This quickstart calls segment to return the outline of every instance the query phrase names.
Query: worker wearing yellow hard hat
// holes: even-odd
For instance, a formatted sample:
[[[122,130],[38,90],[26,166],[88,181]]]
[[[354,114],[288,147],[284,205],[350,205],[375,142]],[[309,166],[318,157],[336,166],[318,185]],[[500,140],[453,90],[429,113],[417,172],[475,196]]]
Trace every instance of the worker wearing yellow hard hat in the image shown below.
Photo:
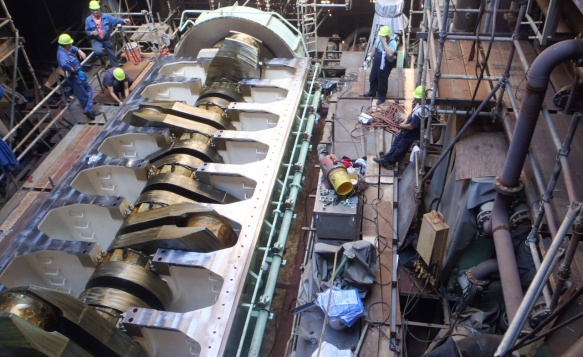
[[[115,68],[113,67],[108,69],[105,73],[103,80],[103,85],[107,88],[109,96],[119,105],[121,105],[124,98],[127,98],[129,95],[129,88],[133,83],[133,79],[129,77],[125,71],[121,68]]]
[[[388,79],[390,74],[396,63],[396,54],[398,45],[396,36],[391,36],[391,29],[386,25],[379,28],[378,34],[371,51],[365,62],[366,63],[372,59],[372,67],[369,79],[369,91],[363,95],[367,97],[372,97],[376,96],[377,100],[376,104],[379,105],[385,102],[388,88]]]
[[[420,128],[421,120],[423,120],[423,109],[425,109],[425,117],[428,117],[430,113],[430,107],[428,104],[422,105],[418,103],[407,118],[407,119],[400,123],[399,126],[401,130],[394,139],[391,147],[388,153],[379,158],[373,158],[373,161],[387,168],[392,168],[394,165],[402,160],[411,146],[415,141],[420,139]],[[423,96],[426,90],[424,86],[418,86],[413,93],[414,98],[418,102]]]
[[[85,30],[91,41],[95,56],[101,60],[104,65],[103,54],[104,50],[109,57],[111,66],[118,67],[119,63],[112,44],[111,35],[117,25],[128,24],[130,23],[128,19],[122,19],[106,13],[101,13],[101,6],[99,2],[95,0],[89,1],[89,7],[91,14],[86,18],[85,25]]]
[[[66,81],[72,89],[80,104],[85,114],[92,119],[101,113],[93,110],[93,91],[86,75],[77,56],[79,56],[82,60],[86,58],[86,54],[81,50],[72,44],[75,42],[69,34],[63,33],[58,38],[59,47],[57,53],[57,60],[60,67],[65,73]]]

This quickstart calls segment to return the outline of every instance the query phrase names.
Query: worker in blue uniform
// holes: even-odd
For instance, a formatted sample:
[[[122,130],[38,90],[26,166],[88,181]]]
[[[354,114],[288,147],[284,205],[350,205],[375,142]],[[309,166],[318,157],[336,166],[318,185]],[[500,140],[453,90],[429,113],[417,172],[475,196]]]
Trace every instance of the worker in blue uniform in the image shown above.
[[[104,76],[103,84],[107,89],[110,96],[112,98],[117,102],[117,104],[121,105],[123,99],[128,97],[129,93],[129,88],[133,83],[133,79],[127,75],[125,71],[121,68],[114,68],[112,67],[107,70]]]
[[[111,33],[117,25],[124,24],[129,24],[129,19],[122,19],[106,13],[101,13],[101,4],[97,1],[93,0],[88,4],[92,14],[88,16],[85,22],[85,30],[91,41],[94,53],[101,61],[104,65],[103,52],[105,50],[110,60],[111,66],[118,67],[119,63],[116,56],[111,38]]]
[[[73,45],[73,40],[69,34],[61,34],[58,39],[59,47],[57,53],[57,60],[60,67],[65,73],[66,81],[72,88],[82,108],[85,115],[92,119],[101,113],[93,110],[93,90],[84,71],[83,71],[77,55],[82,59],[86,59],[86,54],[81,50]]]
[[[391,31],[389,26],[382,26],[379,31],[371,51],[366,61],[364,62],[369,62],[372,58],[372,67],[369,79],[370,84],[369,91],[363,95],[369,97],[377,96],[376,106],[385,102],[388,88],[388,79],[390,74],[396,63],[396,57],[397,45],[396,37],[391,37]]]
[[[425,115],[429,117],[430,111],[430,106],[427,104],[423,105],[417,104],[407,119],[400,123],[399,126],[401,130],[394,139],[389,152],[380,158],[373,158],[373,161],[386,167],[386,168],[390,168],[402,160],[413,143],[420,138],[420,124],[423,119],[423,106],[425,108]],[[415,100],[418,101],[422,98],[424,90],[424,86],[418,86],[413,93]]]

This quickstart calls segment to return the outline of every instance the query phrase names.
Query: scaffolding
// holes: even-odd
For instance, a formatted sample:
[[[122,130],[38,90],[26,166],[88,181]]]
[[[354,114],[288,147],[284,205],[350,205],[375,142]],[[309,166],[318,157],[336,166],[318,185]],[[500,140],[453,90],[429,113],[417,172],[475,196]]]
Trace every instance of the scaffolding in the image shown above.
[[[6,182],[5,187],[9,188],[6,193],[7,197],[20,188],[18,183],[30,168],[37,164],[34,155],[35,149],[40,143],[50,150],[53,146],[45,140],[52,129],[58,132],[59,128],[69,131],[74,125],[65,118],[65,114],[70,113],[71,105],[76,101],[68,101],[64,94],[65,80],[59,81],[59,74],[57,70],[53,71],[53,81],[47,81],[55,84],[48,85],[50,92],[44,93],[43,88],[38,80],[24,47],[23,42],[9,12],[4,0],[0,0],[0,4],[6,17],[0,18],[0,29],[7,28],[12,37],[3,38],[4,42],[0,46],[0,63],[5,67],[10,68],[12,77],[9,85],[4,83],[6,97],[10,103],[8,125],[0,125],[0,132],[2,139],[9,145],[21,165],[14,171],[15,177],[10,173],[2,171],[0,175],[0,182]],[[161,56],[162,49],[168,46],[169,42],[178,32],[173,20],[177,12],[169,8],[169,16],[163,20],[152,12],[152,0],[146,2],[149,9],[138,12],[123,12],[120,3],[119,8],[113,10],[112,15],[120,17],[127,17],[144,23],[140,25],[131,25],[119,27],[112,32],[112,36],[118,35],[122,37],[123,49],[129,40],[148,47],[153,53],[156,60]],[[34,107],[30,109],[20,109],[18,104],[27,104],[24,96],[18,93],[17,88],[21,86],[27,89],[24,75],[29,76],[34,86]],[[93,86],[101,87],[100,77],[105,68],[100,68],[89,76],[89,83]],[[90,47],[86,48],[88,55],[81,65],[88,65],[95,57]],[[60,95],[59,109],[49,106]],[[22,73],[18,64],[25,62],[26,73]]]
[[[327,12],[324,10],[329,10],[333,8],[349,9],[351,5],[350,0],[345,0],[345,3],[341,4],[334,4],[327,0],[319,3],[318,0],[313,0],[313,2],[309,2],[309,0],[297,0],[296,4],[297,10],[297,23],[301,32],[309,54],[313,58],[319,58],[319,53],[324,51],[320,51],[318,45],[318,29],[320,26],[326,19]]]
[[[10,103],[10,107],[7,126],[2,122],[2,140],[10,146],[18,160],[22,161],[32,148],[40,142],[50,147],[43,139],[45,133],[60,119],[62,114],[52,112],[48,105],[47,100],[53,93],[52,92],[46,98],[24,47],[24,41],[15,25],[4,0],[0,0],[0,4],[4,13],[4,17],[0,19],[0,28],[6,28],[11,37],[3,38],[4,41],[0,47],[0,62],[4,68],[9,68],[12,78],[2,78],[9,81],[2,84],[6,92],[5,97]],[[19,108],[21,104],[28,102],[25,97],[18,93],[17,88],[21,85],[27,91],[26,82],[23,78],[24,74],[31,77],[34,88],[34,100],[38,103],[32,110],[28,111]],[[3,168],[0,181],[11,179],[5,184],[5,188],[12,184],[16,185],[16,181],[10,172],[6,172]],[[16,134],[19,129],[26,125],[29,133],[18,139]],[[23,62],[27,72],[23,73],[18,65]]]
[[[452,1],[424,0],[422,10],[414,10],[415,2],[411,2],[410,15],[422,15],[419,33],[411,34],[411,24],[406,37],[411,40],[414,36],[419,40],[418,51],[414,58],[409,61],[417,64],[416,85],[423,85],[427,88],[433,88],[430,98],[422,98],[430,102],[431,108],[435,108],[440,79],[454,79],[475,80],[476,84],[471,103],[466,111],[466,115],[473,113],[468,121],[470,125],[492,98],[496,98],[496,108],[494,115],[499,114],[505,90],[512,94],[512,87],[508,80],[511,65],[515,54],[519,58],[525,72],[529,69],[529,65],[519,40],[519,32],[521,25],[526,24],[532,28],[532,18],[528,13],[532,8],[532,0],[519,8],[502,9],[498,8],[500,1],[495,0],[488,9],[484,8],[486,3],[482,1],[482,7],[478,9],[466,9],[456,8]],[[448,40],[473,41],[477,48],[476,55],[480,64],[480,73],[476,75],[458,74],[442,74],[441,69],[445,42]],[[504,73],[501,77],[488,75],[488,61],[492,45],[496,42],[504,42],[512,44]],[[473,32],[463,32],[450,30],[455,14],[479,13],[478,22]],[[502,37],[496,33],[495,13],[516,16],[516,27],[512,33]],[[542,45],[551,35],[549,28],[556,29],[557,20],[555,16],[550,16],[542,23],[543,31],[535,31],[535,36],[528,36],[529,40],[538,40]],[[429,143],[431,127],[422,128],[422,140],[421,144],[422,154],[422,171],[425,164]],[[482,81],[490,82],[491,93],[480,104],[475,103],[477,90]],[[515,113],[519,112],[518,103],[510,96],[512,108]],[[556,9],[549,7],[547,13],[552,14],[556,13]],[[439,159],[438,164],[449,150],[445,149]],[[484,25],[480,25],[480,18],[485,14]],[[478,104],[478,109],[472,110],[474,106]],[[479,50],[483,43],[486,48]],[[427,177],[435,170],[436,164]]]
[[[505,108],[505,91],[512,111],[517,117],[522,109],[514,95],[515,90],[509,81],[513,60],[516,55],[525,74],[530,68],[521,39],[527,38],[541,45],[546,45],[553,39],[560,21],[556,15],[558,10],[556,1],[551,0],[547,9],[542,9],[545,16],[544,21],[536,21],[531,13],[533,9],[533,0],[518,6],[514,4],[508,9],[499,9],[500,0],[492,0],[487,8],[484,1],[479,9],[463,9],[449,1],[425,0],[420,9],[415,9],[412,1],[410,12],[411,16],[421,16],[420,31],[414,34],[410,27],[406,38],[419,40],[418,51],[410,62],[417,63],[416,84],[433,89],[430,96],[422,98],[422,103],[429,102],[433,112],[438,104],[437,98],[440,81],[446,79],[461,79],[476,82],[470,104],[461,110],[453,108],[456,113],[466,116],[464,124],[427,173],[424,172],[431,133],[431,120],[425,129],[421,123],[421,147],[422,151],[419,175],[428,180],[453,148],[456,143],[485,108],[493,103],[492,116],[500,119]],[[580,209],[580,204],[570,207],[562,220],[554,215],[550,205],[559,172],[563,171],[569,201],[581,202],[573,191],[572,170],[566,157],[577,126],[581,121],[581,113],[574,113],[572,123],[562,142],[548,108],[542,103],[542,114],[558,153],[553,178],[546,180],[541,168],[530,152],[529,157],[534,177],[536,195],[542,197],[535,223],[527,241],[537,271],[537,276],[519,308],[517,316],[512,322],[496,355],[505,355],[513,347],[538,294],[542,294],[547,307],[552,311],[556,306],[562,289],[558,282],[554,290],[555,294],[551,297],[547,281],[557,261],[553,259],[557,250]],[[472,41],[478,50],[471,54],[476,56],[481,70],[476,75],[441,73],[445,43],[449,40]],[[510,44],[507,61],[501,76],[489,76],[489,60],[492,47],[496,43]],[[554,237],[552,246],[542,261],[538,257],[538,228],[545,217],[550,233]],[[479,15],[474,31],[459,32],[450,29],[455,15],[464,13]],[[516,24],[511,34],[500,34],[496,29],[496,13],[515,17]],[[488,83],[491,92],[480,102],[475,99],[481,82]],[[573,68],[573,89],[581,79],[581,69]],[[572,89],[564,109],[566,115],[570,105],[574,103],[576,91]],[[511,133],[512,129],[507,120],[501,120],[506,132]],[[535,35],[524,36],[524,29],[531,30]],[[570,259],[560,269],[569,269]]]

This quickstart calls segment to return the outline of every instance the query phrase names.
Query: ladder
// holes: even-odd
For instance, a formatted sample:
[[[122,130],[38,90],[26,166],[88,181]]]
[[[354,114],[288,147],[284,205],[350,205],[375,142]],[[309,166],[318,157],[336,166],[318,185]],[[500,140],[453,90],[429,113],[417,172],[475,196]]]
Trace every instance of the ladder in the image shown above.
[[[306,0],[297,0],[296,4],[297,8],[298,23],[305,43],[308,50],[308,54],[313,58],[317,58],[318,55],[317,50],[317,20],[318,16],[316,0],[312,3],[307,3]]]

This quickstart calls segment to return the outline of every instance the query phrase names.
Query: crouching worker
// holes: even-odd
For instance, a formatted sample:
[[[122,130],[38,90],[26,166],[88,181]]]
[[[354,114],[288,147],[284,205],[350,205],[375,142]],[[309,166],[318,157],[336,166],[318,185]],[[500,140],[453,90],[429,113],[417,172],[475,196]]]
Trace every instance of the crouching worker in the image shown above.
[[[124,99],[128,97],[129,93],[129,87],[133,84],[133,79],[128,76],[125,71],[121,68],[114,68],[112,67],[107,70],[104,76],[103,84],[107,89],[110,96],[119,106]]]
[[[420,124],[423,119],[422,114],[424,106],[426,116],[430,116],[430,105],[426,103],[423,107],[419,102],[423,96],[424,88],[423,86],[418,86],[413,93],[415,100],[417,104],[412,111],[408,118],[399,124],[400,130],[399,134],[394,139],[389,152],[380,158],[373,158],[373,161],[389,169],[402,160],[411,146],[415,141],[420,139]]]

